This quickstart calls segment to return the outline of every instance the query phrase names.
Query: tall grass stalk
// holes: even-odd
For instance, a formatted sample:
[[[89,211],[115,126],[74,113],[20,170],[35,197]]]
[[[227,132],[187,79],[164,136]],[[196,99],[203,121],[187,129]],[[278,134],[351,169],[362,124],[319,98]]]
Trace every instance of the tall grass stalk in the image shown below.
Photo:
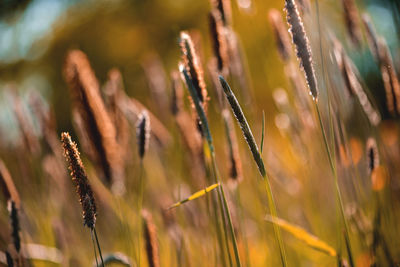
[[[337,173],[335,165],[329,146],[324,126],[322,122],[321,114],[319,109],[318,102],[314,99],[315,110],[316,108],[319,123],[323,137],[325,148],[328,155],[329,162],[332,173],[334,177],[335,189],[338,204],[342,221],[342,222],[344,229],[345,242],[348,255],[349,261],[350,266],[355,266],[354,263],[353,256],[352,258],[351,245],[349,235],[349,231],[347,223],[345,216],[343,203],[339,185]]]
[[[272,192],[269,181],[269,178],[266,172],[262,158],[258,148],[251,130],[242,110],[236,98],[229,85],[222,76],[218,77],[223,88],[229,103],[230,103],[232,110],[241,128],[246,141],[248,144],[253,155],[254,159],[263,178],[264,184],[266,190],[268,201],[269,209],[273,217],[278,217],[277,214],[276,207]],[[276,239],[278,243],[280,252],[281,261],[283,266],[287,266],[287,262],[285,250],[279,227],[275,224],[273,227]]]
[[[139,190],[138,209],[138,215],[140,214],[143,206],[144,183],[143,172],[144,174],[143,158],[140,159],[140,163],[139,182]],[[137,240],[138,244],[137,255],[138,266],[140,267],[141,265],[141,239],[142,227],[142,223],[139,223],[139,227],[138,231]]]
[[[221,184],[218,191],[219,192],[219,196],[222,200],[222,204],[220,207],[223,219],[226,214],[229,228],[232,240],[235,256],[237,266],[240,267],[241,265],[240,257],[238,249],[236,237],[230,213],[229,207],[227,203],[223,186],[220,180],[219,173],[216,161],[214,147],[212,138],[204,110],[200,103],[199,98],[190,78],[185,68],[184,69],[182,65],[181,71],[183,74],[190,94],[192,98],[201,123],[201,128],[208,145],[210,151],[212,167],[212,171],[215,181]],[[227,226],[224,224],[224,228]]]

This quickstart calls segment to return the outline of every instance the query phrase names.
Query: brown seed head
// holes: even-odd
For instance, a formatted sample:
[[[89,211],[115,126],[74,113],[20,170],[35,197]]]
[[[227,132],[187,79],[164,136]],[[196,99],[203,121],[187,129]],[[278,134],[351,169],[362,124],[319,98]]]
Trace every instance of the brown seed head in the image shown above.
[[[98,82],[87,58],[85,54],[78,50],[73,50],[68,53],[64,69],[64,75],[70,89],[71,95],[73,99],[73,105],[78,114],[81,118],[83,130],[87,132],[88,138],[88,144],[95,153],[87,153],[93,156],[92,160],[98,164],[102,170],[103,176],[107,182],[120,182],[123,177],[123,172],[121,169],[121,161],[118,152],[118,144],[116,138],[116,130],[105,107],[103,100],[100,93]]]
[[[268,14],[269,20],[274,32],[277,47],[280,55],[283,61],[286,62],[290,60],[291,53],[291,49],[290,40],[287,31],[286,27],[283,22],[281,13],[278,10],[274,9],[270,9],[269,13]]]
[[[348,33],[350,36],[352,41],[355,46],[360,47],[361,42],[362,38],[357,8],[354,0],[342,0],[342,2],[344,13],[344,17]]]
[[[386,98],[387,108],[390,113],[393,117],[400,115],[400,85],[391,54],[386,42],[383,38],[378,38],[378,46],[380,67],[383,81],[386,94]]]
[[[314,100],[317,100],[318,94],[317,83],[314,70],[312,63],[312,54],[308,38],[305,31],[303,23],[298,11],[296,3],[292,0],[285,0],[285,7],[287,14],[287,21],[290,27],[290,31],[292,36],[293,42],[296,48],[297,56],[300,61],[302,69],[303,69],[310,92]]]
[[[379,165],[380,164],[379,159],[379,154],[377,145],[375,139],[371,137],[372,138],[368,138],[366,146],[367,155],[368,167],[368,171],[370,175]]]
[[[3,161],[0,158],[0,187],[2,188],[3,194],[6,200],[9,201],[13,201],[18,209],[19,207],[20,209],[20,200],[19,195],[12,178],[10,174]]]
[[[19,215],[19,211],[17,207],[15,202],[11,200],[11,201],[8,202],[8,208],[10,216],[11,227],[12,231],[11,234],[13,242],[13,244],[17,252],[19,253],[21,248],[20,228]]]
[[[213,45],[214,54],[217,59],[217,67],[220,72],[227,71],[228,69],[229,63],[228,48],[225,30],[221,16],[218,10],[212,10],[209,14],[209,23],[211,38]]]
[[[80,154],[75,143],[71,139],[70,134],[64,131],[61,135],[62,146],[64,150],[64,155],[69,165],[70,174],[73,182],[76,188],[77,193],[79,197],[79,200],[82,206],[83,212],[84,225],[92,229],[95,225],[96,219],[96,207],[94,198],[92,190],[90,185],[82,162],[80,156]]]
[[[225,26],[230,25],[232,22],[232,12],[230,0],[210,0],[211,4],[213,8],[218,10],[220,14]]]
[[[171,74],[171,78],[172,84],[171,89],[172,87],[171,100],[171,111],[174,116],[178,114],[183,108],[183,89],[181,81],[179,76],[179,72],[174,70]]]
[[[237,183],[241,181],[243,177],[242,174],[242,167],[239,150],[238,146],[237,139],[233,124],[232,117],[228,109],[223,110],[223,116],[226,132],[228,146],[229,156],[229,176],[234,183]]]
[[[136,126],[137,144],[138,142],[139,154],[139,155],[142,160],[145,154],[148,149],[149,144],[150,132],[150,120],[148,114],[146,110],[143,110],[139,115],[138,120]]]
[[[204,110],[208,109],[207,108],[208,97],[206,88],[204,80],[203,71],[201,67],[200,61],[194,47],[192,40],[190,36],[187,32],[181,32],[180,37],[180,44],[183,62],[184,66],[189,74],[193,84],[197,92],[200,101],[203,106]]]
[[[159,256],[157,239],[156,228],[153,222],[151,214],[146,210],[142,210],[142,215],[144,227],[144,236],[146,243],[146,250],[148,261],[150,267],[159,267],[160,265],[159,260]]]

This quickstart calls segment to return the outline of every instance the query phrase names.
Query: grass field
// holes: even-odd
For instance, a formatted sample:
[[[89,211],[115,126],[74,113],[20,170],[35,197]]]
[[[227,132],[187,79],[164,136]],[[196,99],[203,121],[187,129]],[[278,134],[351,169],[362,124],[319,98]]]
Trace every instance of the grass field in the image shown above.
[[[399,127],[400,105],[400,5],[396,0],[362,1],[281,0],[277,1],[236,0],[172,1],[63,1],[34,0],[0,4],[0,129],[0,266],[352,266],[400,266],[400,131]]]

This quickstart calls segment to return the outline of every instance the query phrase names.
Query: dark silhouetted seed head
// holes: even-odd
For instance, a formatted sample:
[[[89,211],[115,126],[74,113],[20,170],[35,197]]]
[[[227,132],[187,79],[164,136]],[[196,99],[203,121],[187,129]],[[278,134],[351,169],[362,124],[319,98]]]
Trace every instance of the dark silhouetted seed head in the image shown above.
[[[19,253],[21,248],[20,229],[19,215],[19,211],[16,206],[15,202],[11,200],[11,201],[8,202],[8,207],[10,215],[11,229],[11,234],[13,242],[13,244],[17,252]]]
[[[150,132],[150,120],[148,114],[146,110],[143,110],[139,115],[137,124],[136,125],[137,145],[138,143],[139,154],[140,158],[143,158],[145,154],[148,149],[149,144]]]
[[[297,56],[300,61],[302,68],[303,69],[310,92],[314,100],[317,100],[318,94],[317,83],[314,70],[312,63],[312,55],[310,46],[308,38],[305,31],[303,23],[298,11],[297,6],[294,0],[285,0],[285,7],[287,14],[287,21],[290,27],[290,31],[292,35],[293,42],[296,48]]]
[[[73,182],[76,188],[83,211],[83,215],[84,225],[92,229],[95,225],[96,219],[96,207],[92,189],[90,185],[82,162],[80,158],[80,154],[75,143],[71,139],[70,134],[64,131],[61,135],[62,144],[64,151],[64,155],[69,165],[70,174]]]
[[[180,37],[180,44],[183,62],[183,64],[191,79],[194,87],[195,88],[200,101],[202,105],[204,110],[207,110],[208,97],[203,75],[203,71],[200,62],[199,58],[195,50],[192,40],[190,36],[187,32],[181,32]]]
[[[147,210],[143,210],[142,213],[144,228],[144,236],[146,244],[146,250],[148,261],[150,267],[159,267],[160,265],[159,260],[158,247],[156,229],[151,215]]]
[[[272,27],[275,35],[276,43],[279,53],[283,61],[285,61],[285,62],[289,60],[291,55],[291,46],[290,41],[287,30],[283,22],[281,13],[277,10],[275,9],[271,9],[268,14],[269,20]]]
[[[216,10],[212,10],[209,15],[209,22],[211,38],[213,45],[214,54],[217,59],[217,66],[219,71],[222,72],[228,69],[228,62],[229,58],[228,53],[228,48],[224,25],[223,24],[220,13]]]
[[[367,152],[368,170],[368,171],[370,174],[379,166],[380,162],[379,158],[379,154],[376,142],[374,138],[369,138],[367,141],[366,148]]]

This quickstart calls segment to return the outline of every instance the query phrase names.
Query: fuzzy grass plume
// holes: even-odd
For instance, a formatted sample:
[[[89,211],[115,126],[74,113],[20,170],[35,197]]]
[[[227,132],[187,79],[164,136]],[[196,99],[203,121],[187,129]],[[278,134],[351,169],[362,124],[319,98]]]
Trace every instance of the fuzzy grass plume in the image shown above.
[[[308,38],[306,34],[302,20],[298,10],[297,5],[294,0],[285,0],[285,7],[287,14],[287,21],[289,25],[292,38],[294,44],[296,48],[297,56],[301,64],[302,69],[303,69],[310,92],[315,101],[318,97],[317,82],[313,65],[312,54]]]
[[[146,110],[143,110],[139,115],[136,127],[136,131],[138,147],[139,156],[142,160],[148,148],[150,136],[150,120],[148,114]]]
[[[152,267],[159,267],[160,263],[158,247],[156,228],[153,221],[152,216],[147,210],[142,210],[143,226],[144,224],[143,233],[145,241],[146,251],[149,266]]]
[[[76,189],[81,205],[82,205],[84,225],[91,229],[95,227],[97,211],[96,210],[96,206],[92,190],[87,177],[85,169],[81,160],[79,150],[78,152],[77,145],[72,140],[68,132],[63,132],[61,135],[61,140],[64,151],[64,155],[68,163],[71,177]]]
[[[87,153],[95,158],[93,159],[103,171],[103,178],[109,183],[121,183],[122,175],[122,171],[120,168],[120,161],[118,153],[118,146],[116,138],[116,130],[105,107],[103,100],[100,94],[99,85],[94,73],[86,56],[82,51],[74,50],[68,53],[64,69],[64,75],[67,82],[68,83],[76,112],[82,122],[82,129],[88,137],[88,144],[95,153]]]

